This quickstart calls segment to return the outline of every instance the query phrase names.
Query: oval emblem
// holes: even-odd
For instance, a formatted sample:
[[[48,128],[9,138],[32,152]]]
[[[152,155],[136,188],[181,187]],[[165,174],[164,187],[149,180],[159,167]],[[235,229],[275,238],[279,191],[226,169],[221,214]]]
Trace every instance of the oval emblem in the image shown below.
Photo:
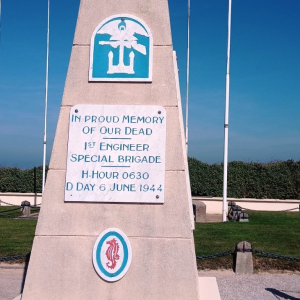
[[[112,282],[116,281],[120,279],[125,275],[128,270],[131,263],[132,257],[132,252],[130,243],[128,238],[121,230],[114,228],[109,228],[100,234],[95,243],[93,251],[93,264],[96,271],[100,277],[107,281]]]

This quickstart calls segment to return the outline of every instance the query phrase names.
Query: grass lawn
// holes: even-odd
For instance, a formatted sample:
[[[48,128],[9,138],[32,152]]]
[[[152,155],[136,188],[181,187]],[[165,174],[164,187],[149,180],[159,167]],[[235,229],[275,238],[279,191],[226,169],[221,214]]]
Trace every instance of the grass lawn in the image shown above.
[[[13,219],[0,217],[0,256],[19,255],[28,254],[31,250],[32,244],[34,236],[37,220],[17,219]],[[3,206],[0,209],[0,214],[6,211],[13,209],[15,207]],[[17,216],[21,214],[20,209],[16,211],[8,212],[4,214],[13,214]]]
[[[300,258],[300,213],[282,212],[260,212],[248,211],[250,222],[248,223],[231,222],[221,223],[197,223],[194,234],[196,251],[196,256],[219,253],[228,250],[234,250],[236,243],[245,240],[251,243],[254,250],[261,250],[273,253]],[[216,268],[216,263],[220,268],[220,265],[226,268],[232,267],[232,257],[229,256],[221,258],[198,261],[198,268]],[[268,262],[272,264],[273,268],[285,265],[293,265],[300,269],[300,263],[291,263],[275,259],[262,258],[258,255],[254,255],[258,269]]]
[[[241,241],[245,240],[249,242],[253,245],[253,250],[261,250],[273,253],[300,258],[300,213],[280,212],[259,212],[249,211],[250,223],[231,222],[221,223],[197,223],[194,233],[196,252],[197,256],[220,253],[229,250],[234,251],[235,244]],[[0,217],[0,256],[17,255],[27,254],[31,249],[37,221],[35,220],[10,219]],[[281,269],[300,270],[300,263],[291,262],[262,257],[258,255],[254,255],[254,266],[258,269],[272,269],[276,268]],[[198,260],[198,268],[202,269],[207,268],[213,269],[224,268],[231,268],[233,260],[232,254],[224,257],[204,260]],[[0,213],[5,210],[12,209],[8,207],[0,207]]]
[[[236,243],[245,240],[249,242],[253,245],[253,250],[258,249],[274,253],[290,256],[300,257],[300,213],[282,212],[260,212],[248,211],[250,222],[248,223],[233,222],[219,223],[197,223],[195,232],[194,232],[196,251],[196,255],[203,255],[216,253],[228,250],[234,250]]]

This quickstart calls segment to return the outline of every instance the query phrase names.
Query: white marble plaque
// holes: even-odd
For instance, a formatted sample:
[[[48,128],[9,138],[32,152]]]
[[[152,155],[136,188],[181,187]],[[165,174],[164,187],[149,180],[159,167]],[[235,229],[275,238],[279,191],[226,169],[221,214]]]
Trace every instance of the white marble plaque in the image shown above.
[[[164,203],[165,176],[166,115],[165,108],[158,106],[82,105],[77,105],[71,108],[68,147],[65,198],[65,202],[106,202],[157,203]]]

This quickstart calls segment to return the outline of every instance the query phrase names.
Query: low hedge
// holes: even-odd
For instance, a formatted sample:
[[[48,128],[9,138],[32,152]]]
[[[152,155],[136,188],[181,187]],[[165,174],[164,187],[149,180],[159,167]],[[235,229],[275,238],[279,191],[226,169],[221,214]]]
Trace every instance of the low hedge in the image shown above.
[[[15,167],[13,168],[8,167],[0,168],[0,192],[8,192],[31,193],[42,193],[42,166],[41,166],[30,169],[25,169],[23,170]],[[46,167],[46,171],[49,169]]]
[[[256,198],[261,199],[265,198],[274,199],[300,199],[300,161],[286,160],[288,161],[282,161],[267,163],[259,163],[251,162],[247,163],[239,161],[233,161],[228,163],[228,197],[241,198]],[[196,196],[203,196],[222,197],[223,193],[223,164],[210,164],[204,163],[194,158],[188,158],[192,194]]]
[[[234,161],[228,163],[228,197],[239,198],[249,198],[290,199],[300,199],[300,161],[286,160],[288,161],[282,161],[267,163],[261,163]],[[223,164],[208,164],[200,161],[195,158],[188,158],[192,194],[196,196],[203,196],[222,197],[223,193]],[[28,192],[39,193],[42,191],[42,166],[23,170],[18,168],[0,168],[0,192],[17,192],[24,193]]]

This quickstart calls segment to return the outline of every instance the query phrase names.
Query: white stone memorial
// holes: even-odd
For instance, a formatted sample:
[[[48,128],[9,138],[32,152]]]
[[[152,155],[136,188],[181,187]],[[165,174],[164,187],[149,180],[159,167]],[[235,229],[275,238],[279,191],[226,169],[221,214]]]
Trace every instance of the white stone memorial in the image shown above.
[[[83,300],[87,299],[136,300],[199,300],[198,280],[193,235],[193,216],[190,192],[176,57],[173,50],[167,0],[81,0],[74,40],[43,200],[30,259],[22,300]]]

